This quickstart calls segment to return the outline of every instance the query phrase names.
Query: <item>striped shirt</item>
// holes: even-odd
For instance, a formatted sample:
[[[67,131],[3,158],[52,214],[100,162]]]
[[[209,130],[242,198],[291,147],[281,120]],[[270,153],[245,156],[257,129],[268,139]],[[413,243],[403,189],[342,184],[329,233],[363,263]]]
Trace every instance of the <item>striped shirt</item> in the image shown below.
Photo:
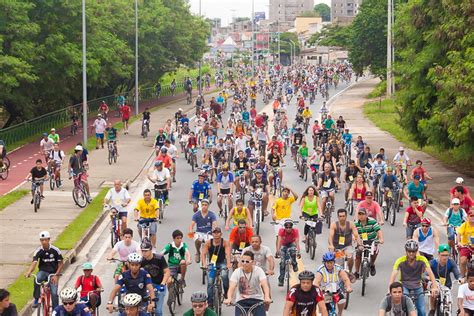
[[[359,236],[360,236],[363,241],[369,241],[373,240],[377,238],[377,233],[380,229],[380,227],[375,219],[370,217],[367,217],[367,221],[365,225],[363,225],[358,219],[355,223],[355,227],[357,228]]]

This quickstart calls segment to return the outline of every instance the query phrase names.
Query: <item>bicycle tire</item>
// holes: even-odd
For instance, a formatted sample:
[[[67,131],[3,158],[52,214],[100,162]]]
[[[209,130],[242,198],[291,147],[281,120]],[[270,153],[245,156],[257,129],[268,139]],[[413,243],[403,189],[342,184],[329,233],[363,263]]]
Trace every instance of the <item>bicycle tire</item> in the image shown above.
[[[108,162],[110,166],[112,164],[113,156],[112,158],[112,153],[110,151],[109,149],[108,156]]]
[[[245,187],[241,187],[240,190],[240,198],[243,202],[245,206]]]
[[[42,316],[41,313],[43,310],[43,306],[42,302],[39,302],[37,309],[36,315],[38,316]]]
[[[303,179],[306,183],[307,182],[308,174],[308,170],[306,165],[304,165],[303,168],[304,172],[303,170]]]
[[[51,176],[50,179],[49,183],[51,191],[54,191],[55,185],[55,180],[53,176]]]
[[[228,214],[228,206],[227,201],[224,206],[224,212],[223,216],[226,223],[227,222]]]
[[[61,180],[60,179],[56,179],[55,182],[56,182],[56,186],[58,189],[61,185]]]
[[[326,220],[328,225],[328,229],[330,228],[331,224],[331,214],[332,216],[331,212],[332,214],[330,207],[328,211],[327,206],[325,211],[326,215]]]
[[[115,226],[113,222],[113,218],[112,220],[112,226],[110,230],[111,236],[111,245],[112,249],[114,247],[116,242],[114,241],[116,241],[115,236],[115,229],[114,225]]]
[[[206,271],[204,270],[202,270],[202,285],[205,285],[206,277]]]
[[[310,237],[308,237],[312,240],[310,246],[310,256],[311,260],[314,260],[317,246],[316,240],[316,236],[314,232],[312,232]]]
[[[256,234],[257,235],[259,235],[260,229],[260,218],[259,220],[260,212],[262,212],[258,209],[255,209],[255,216],[254,223]]]
[[[191,154],[190,159],[190,161],[192,172],[196,171],[195,170],[194,154]]]
[[[221,307],[221,299],[220,292],[221,292],[220,288],[219,283],[216,278],[215,282],[217,283],[214,286],[214,294],[213,292],[214,297],[213,300],[214,310],[218,316],[220,316],[222,312]]]
[[[285,278],[286,280],[286,293],[288,293],[290,288],[290,283],[289,285],[290,277],[290,265],[289,260],[286,264]]]
[[[87,204],[87,200],[85,195],[82,189],[75,187],[72,191],[73,199],[77,206],[81,207],[79,208],[84,208]]]
[[[0,179],[5,180],[8,178],[9,173],[9,169],[7,168],[1,172],[0,173]]]
[[[118,156],[116,151],[114,149],[113,153],[113,157],[114,163],[117,163]]]
[[[385,222],[386,220],[387,222],[389,215],[388,202],[386,206],[382,206],[382,210],[384,218]]]
[[[38,196],[39,195],[35,194],[33,200],[34,210],[35,214],[38,210],[39,208],[38,200],[37,202],[38,198]]]
[[[350,293],[346,293],[345,296],[346,294],[346,302],[344,308],[346,311],[349,305]]]
[[[394,203],[393,202],[389,210],[390,215],[389,213],[390,222],[391,226],[395,226],[394,225],[396,221],[396,212],[395,207],[396,207]]]
[[[365,296],[366,280],[368,276],[368,264],[367,262],[363,262],[362,265],[361,273],[362,281],[362,288],[361,295],[364,296]]]
[[[170,289],[168,296],[168,300],[167,304],[171,315],[175,315],[176,309],[176,297],[175,290],[175,286],[173,283],[173,285]]]

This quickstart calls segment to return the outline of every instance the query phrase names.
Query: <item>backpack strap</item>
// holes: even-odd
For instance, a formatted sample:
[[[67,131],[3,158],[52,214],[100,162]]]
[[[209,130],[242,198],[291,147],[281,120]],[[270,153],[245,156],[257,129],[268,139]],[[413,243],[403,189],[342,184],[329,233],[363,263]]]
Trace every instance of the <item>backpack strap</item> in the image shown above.
[[[449,210],[447,220],[448,218],[448,222],[451,217],[453,212],[453,208],[450,207]],[[462,217],[462,214],[461,215]]]

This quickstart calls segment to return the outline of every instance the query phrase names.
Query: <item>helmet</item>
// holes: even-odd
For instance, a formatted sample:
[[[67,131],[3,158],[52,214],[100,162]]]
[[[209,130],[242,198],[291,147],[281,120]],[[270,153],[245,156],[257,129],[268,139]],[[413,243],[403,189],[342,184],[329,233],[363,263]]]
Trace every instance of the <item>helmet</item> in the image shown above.
[[[405,244],[405,250],[408,251],[418,251],[419,245],[418,247],[418,242],[412,239],[408,240],[407,240]]]
[[[285,226],[289,226],[293,227],[293,223],[294,224],[292,220],[290,219],[286,219],[284,222],[284,226],[287,227]]]
[[[74,150],[77,151],[82,151],[83,149],[84,148],[80,145],[77,145]]]
[[[149,239],[148,238],[144,238],[142,241],[141,246],[140,244],[140,249],[143,250],[152,250],[152,245]]]
[[[51,238],[50,235],[51,234],[47,231],[42,231],[41,233],[40,231],[39,238],[42,239],[47,239]]]
[[[327,252],[325,253],[324,254],[322,258],[324,263],[325,262],[335,261],[335,254],[332,252]]]
[[[305,270],[300,273],[299,273],[298,277],[300,281],[303,280],[311,280],[311,281],[315,279],[315,277],[314,273],[308,270]]]
[[[393,171],[393,168],[390,166],[388,166],[386,170],[387,171]]]
[[[76,301],[77,297],[77,290],[74,290],[76,289],[69,287],[65,287],[60,293],[60,297],[62,301],[70,302],[72,301]]]
[[[127,261],[130,263],[141,263],[142,259],[142,256],[137,253],[132,253],[128,255]]]
[[[462,184],[464,181],[465,180],[461,177],[457,177],[459,178],[456,178],[455,182],[458,184]]]
[[[206,293],[202,291],[197,291],[199,292],[194,292],[191,296],[191,302],[193,303],[206,302],[207,300],[207,295]]]
[[[130,293],[126,295],[125,296],[123,299],[123,305],[126,307],[133,307],[138,306],[142,301],[142,297],[138,294],[134,293]]]
[[[165,130],[163,128],[159,128],[159,132],[163,132]]]
[[[168,151],[166,147],[162,147],[161,149],[161,153],[167,153],[167,151]]]
[[[43,137],[47,137],[48,135],[48,133],[43,133]]]
[[[445,251],[450,252],[450,246],[447,244],[440,244],[438,248],[438,252],[440,253]]]
[[[428,218],[423,218],[421,221],[422,226],[424,224],[432,226],[431,225],[431,220]]]
[[[93,268],[92,264],[88,262],[87,262],[83,264],[82,267],[83,270],[92,270]]]
[[[158,162],[157,160],[154,164],[155,167],[161,166],[163,163],[160,159]]]

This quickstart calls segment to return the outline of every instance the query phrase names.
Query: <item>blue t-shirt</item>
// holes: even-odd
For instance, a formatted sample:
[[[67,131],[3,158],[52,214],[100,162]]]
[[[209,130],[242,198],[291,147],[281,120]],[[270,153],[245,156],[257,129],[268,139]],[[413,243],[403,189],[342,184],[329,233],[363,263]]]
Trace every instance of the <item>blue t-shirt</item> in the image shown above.
[[[190,121],[188,117],[182,117],[180,120],[181,125],[185,125],[183,124],[187,123],[189,124]]]
[[[196,232],[203,233],[210,233],[212,229],[212,223],[218,220],[216,216],[212,211],[208,211],[207,217],[203,217],[201,211],[197,211],[199,212],[194,213],[192,219],[192,221],[196,223]]]
[[[348,133],[347,134],[345,133],[342,134],[342,139],[344,140],[345,144],[351,144],[352,136],[352,134]]]
[[[250,119],[250,113],[248,111],[244,111],[243,113],[242,111],[242,120],[248,122]]]
[[[52,316],[80,316],[88,316],[92,315],[84,310],[87,308],[86,304],[82,303],[77,303],[73,310],[71,312],[67,312],[64,307],[63,305],[60,305],[55,308],[52,314]]]
[[[415,196],[416,197],[419,199],[423,199],[424,185],[420,182],[417,187],[414,183],[415,182],[410,182],[407,187],[409,195],[409,197]]]
[[[123,272],[120,278],[115,283],[121,286],[125,285],[126,293],[135,293],[140,295],[143,297],[147,296],[147,290],[146,286],[149,284],[152,284],[152,280],[148,272],[141,268],[138,273],[138,276],[135,278],[132,277],[130,270]]]
[[[223,184],[232,183],[234,182],[234,177],[232,173],[232,172],[229,171],[228,174],[228,176],[223,179],[223,173],[221,172],[217,175],[216,182],[219,183]],[[221,187],[222,189],[222,184]]]
[[[456,263],[454,262],[452,258],[449,258],[445,266],[444,267],[440,265],[439,264],[437,259],[434,259],[430,261],[430,267],[434,274],[436,279],[446,278],[445,279],[445,284],[450,289],[452,285],[451,274],[452,273],[456,279],[460,279],[461,275],[458,268]]]
[[[199,183],[199,180],[195,180],[192,185],[191,189],[193,190],[192,197],[192,198],[197,200],[201,200],[205,198],[208,198],[208,190],[212,189],[211,188],[210,184],[206,181],[202,182],[204,183]]]
[[[216,99],[217,104],[218,103],[223,104],[225,100],[222,96],[218,96]]]

